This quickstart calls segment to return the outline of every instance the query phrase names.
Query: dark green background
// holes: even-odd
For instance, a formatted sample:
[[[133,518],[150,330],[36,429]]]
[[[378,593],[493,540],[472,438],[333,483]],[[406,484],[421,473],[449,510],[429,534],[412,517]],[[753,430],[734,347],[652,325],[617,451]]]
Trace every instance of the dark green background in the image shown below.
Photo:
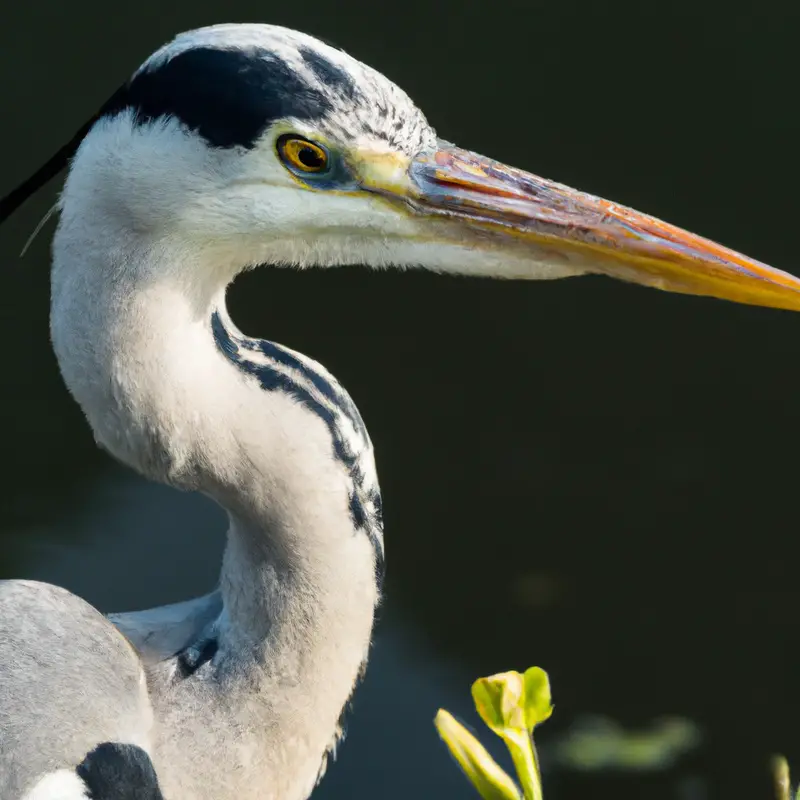
[[[507,283],[349,269],[301,274],[264,269],[238,281],[231,294],[232,315],[246,332],[275,339],[318,358],[348,386],[371,429],[384,489],[389,577],[371,670],[355,704],[350,736],[317,796],[348,798],[468,797],[468,789],[436,740],[431,721],[438,703],[469,717],[468,683],[478,674],[539,664],[550,671],[558,711],[538,737],[545,746],[585,712],[605,713],[628,725],[643,725],[662,713],[682,713],[703,727],[705,745],[679,770],[684,777],[549,774],[550,797],[770,797],[765,768],[769,754],[782,749],[800,768],[797,519],[800,316],[639,289],[597,278],[550,283]],[[64,142],[150,51],[181,30],[222,20],[284,23],[330,39],[399,82],[419,103],[441,135],[464,146],[668,219],[787,270],[798,272],[798,44],[800,13],[791,2],[613,3],[455,0],[254,2],[247,1],[44,2],[6,3],[0,13],[0,194],[10,189]],[[47,338],[49,226],[21,263],[16,254],[58,190],[53,184],[0,231],[2,482],[0,575],[44,578],[64,584],[107,610],[163,603],[209,589],[216,575],[224,519],[202,500],[143,483],[95,450],[90,432],[61,384]]]

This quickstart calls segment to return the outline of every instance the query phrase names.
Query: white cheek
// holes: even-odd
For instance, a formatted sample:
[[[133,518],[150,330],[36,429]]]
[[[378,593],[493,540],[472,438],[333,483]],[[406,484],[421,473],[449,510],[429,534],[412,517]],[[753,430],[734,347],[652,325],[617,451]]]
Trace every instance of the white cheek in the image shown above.
[[[417,235],[419,222],[397,208],[369,193],[360,191],[346,192],[306,189],[289,176],[281,174],[282,168],[278,165],[279,171],[273,168],[262,172],[263,178],[235,182],[213,195],[198,196],[195,202],[185,207],[180,223],[183,234],[194,241],[205,239],[210,247],[221,237],[236,237],[239,246],[244,247],[291,241],[299,245],[346,236],[374,237],[400,236],[409,237]]]
[[[505,240],[471,236],[467,230],[449,221],[410,214],[402,208],[366,192],[353,195],[287,190],[273,195],[283,194],[283,200],[270,207],[272,214],[266,234],[259,242],[259,263],[284,264],[306,266],[361,264],[374,267],[420,267],[444,273],[514,279],[553,279],[573,276],[582,272],[581,266],[554,257],[534,244],[521,244],[513,239]]]
[[[275,194],[270,205],[272,213],[272,228],[275,238],[296,237],[315,233],[321,236],[352,233],[364,234],[413,236],[419,224],[410,216],[367,192],[355,190],[354,194],[320,191],[310,191],[299,188]]]
[[[88,218],[94,220],[95,236],[101,245],[110,240],[130,241],[131,236],[163,237],[185,256],[171,265],[197,281],[202,259],[208,264],[208,275],[217,280],[221,269],[229,279],[244,267],[266,263],[305,266],[363,264],[375,267],[418,266],[443,272],[510,278],[555,278],[582,273],[581,266],[558,260],[531,244],[523,247],[510,240],[468,238],[467,230],[441,220],[412,215],[401,207],[366,191],[309,190],[300,185],[278,159],[269,135],[254,151],[213,150],[172,122],[136,129],[125,115],[100,125],[85,140],[65,187],[62,223],[80,230]]]

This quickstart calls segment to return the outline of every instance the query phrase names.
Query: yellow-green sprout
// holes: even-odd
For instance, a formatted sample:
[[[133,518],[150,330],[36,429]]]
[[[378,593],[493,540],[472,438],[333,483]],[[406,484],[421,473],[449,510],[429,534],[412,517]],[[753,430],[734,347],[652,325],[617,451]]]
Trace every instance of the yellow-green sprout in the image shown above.
[[[436,729],[465,774],[485,800],[521,800],[522,796],[514,782],[497,763],[474,736],[446,710],[440,708],[435,719]]]
[[[490,729],[503,739],[511,755],[525,800],[542,800],[541,776],[532,737],[533,729],[552,715],[552,707],[549,680],[546,673],[538,667],[532,667],[523,674],[513,671],[479,679],[472,685],[472,695],[478,713]],[[520,798],[520,793],[510,777],[502,770],[474,737],[445,711],[440,710],[436,720],[437,730],[468,777],[485,800]]]
[[[800,786],[797,791],[793,796],[791,790],[791,782],[789,765],[785,757],[780,754],[772,758],[772,769],[776,800],[800,800]]]

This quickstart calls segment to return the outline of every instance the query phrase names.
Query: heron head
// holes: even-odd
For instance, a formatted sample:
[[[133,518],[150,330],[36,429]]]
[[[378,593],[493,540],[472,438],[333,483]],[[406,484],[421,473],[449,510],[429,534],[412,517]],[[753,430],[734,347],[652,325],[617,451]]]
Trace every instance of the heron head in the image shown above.
[[[641,213],[463,150],[438,138],[424,116],[404,92],[375,70],[310,36],[269,25],[221,25],[185,33],[152,55],[101,111],[79,146],[61,201],[62,227],[85,229],[87,213],[119,234],[156,247],[166,241],[206,255],[209,268],[229,272],[262,263],[304,266],[360,263],[375,266],[419,266],[441,271],[509,278],[555,278],[594,272],[671,291],[707,295],[753,304],[800,310],[800,280]],[[196,259],[172,260],[190,270],[202,270]]]

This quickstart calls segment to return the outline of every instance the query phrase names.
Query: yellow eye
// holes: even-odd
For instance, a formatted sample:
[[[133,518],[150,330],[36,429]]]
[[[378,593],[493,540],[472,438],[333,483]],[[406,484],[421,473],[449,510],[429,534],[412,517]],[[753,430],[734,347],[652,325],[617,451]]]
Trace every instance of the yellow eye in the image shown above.
[[[327,170],[329,163],[329,155],[323,147],[309,140],[290,134],[279,137],[277,147],[279,155],[286,165],[293,170],[305,173],[321,173]]]

